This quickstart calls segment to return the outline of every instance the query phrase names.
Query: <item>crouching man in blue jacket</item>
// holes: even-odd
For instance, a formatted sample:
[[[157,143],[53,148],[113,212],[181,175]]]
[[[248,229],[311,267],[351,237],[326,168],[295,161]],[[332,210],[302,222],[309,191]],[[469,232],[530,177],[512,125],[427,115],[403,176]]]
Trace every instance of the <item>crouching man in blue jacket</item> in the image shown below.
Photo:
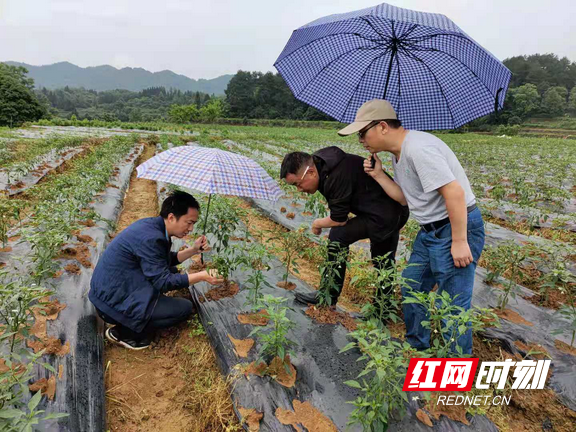
[[[197,282],[205,281],[211,284],[223,283],[216,273],[204,271],[192,274],[179,274],[175,266],[203,250],[208,245],[204,236],[196,240],[193,246],[178,252],[171,252],[171,236],[182,238],[192,231],[199,217],[199,204],[193,196],[184,192],[175,192],[163,201],[160,216],[138,220],[120,233],[108,246],[99,260],[92,277],[89,298],[104,321],[115,326],[106,330],[106,338],[129,349],[138,350],[146,348],[150,345],[150,336],[155,330],[172,326],[187,319],[193,311],[192,303],[187,299],[176,297],[169,297],[163,294],[170,291],[185,288]]]

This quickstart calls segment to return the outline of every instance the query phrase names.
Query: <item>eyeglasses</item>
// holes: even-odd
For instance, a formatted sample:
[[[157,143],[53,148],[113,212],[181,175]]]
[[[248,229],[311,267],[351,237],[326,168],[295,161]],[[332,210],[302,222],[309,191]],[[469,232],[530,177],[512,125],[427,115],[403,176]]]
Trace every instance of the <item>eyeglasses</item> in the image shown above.
[[[311,167],[309,166],[307,166],[303,174],[298,181],[293,184],[294,186],[299,187],[300,187],[300,184],[304,178],[306,174]]]
[[[358,132],[358,135],[359,139],[363,139],[368,131],[373,127],[380,123],[380,121],[374,121],[362,130]]]

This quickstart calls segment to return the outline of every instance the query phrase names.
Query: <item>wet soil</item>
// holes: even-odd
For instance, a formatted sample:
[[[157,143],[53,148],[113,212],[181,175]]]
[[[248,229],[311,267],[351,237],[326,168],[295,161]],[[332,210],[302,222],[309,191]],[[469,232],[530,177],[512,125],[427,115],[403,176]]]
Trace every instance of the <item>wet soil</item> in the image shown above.
[[[87,219],[87,220],[77,222],[79,223],[79,224],[87,227],[91,227],[95,226],[95,222],[91,219]]]
[[[67,342],[63,345],[61,339],[50,337],[46,337],[48,338],[37,340],[27,340],[27,346],[33,350],[35,354],[43,350],[45,355],[56,355],[60,357],[64,356],[70,352],[70,344],[71,343]]]
[[[290,356],[286,355],[283,361],[280,357],[275,357],[271,362],[267,370],[267,375],[271,376],[279,383],[283,386],[288,388],[292,388],[296,382],[297,374],[296,370],[292,364],[291,365]]]
[[[190,273],[198,272],[206,269],[207,266],[206,263],[201,263],[201,261],[199,260],[193,260],[191,264],[188,269]]]
[[[45,354],[50,355],[64,356],[70,352],[70,345],[67,341],[64,345],[61,340],[47,335],[47,321],[52,321],[57,319],[60,311],[66,308],[66,304],[62,304],[57,300],[50,301],[46,298],[42,300],[40,307],[34,309],[33,313],[34,317],[34,323],[30,331],[30,338],[26,341],[27,347],[32,348],[35,353],[45,349]]]
[[[499,309],[494,309],[494,312],[499,318],[507,320],[516,324],[520,324],[528,326],[533,326],[534,324],[526,320],[520,315],[516,312],[510,309],[506,309],[502,311]]]
[[[260,326],[266,326],[269,322],[266,311],[263,308],[260,312],[256,313],[248,313],[238,314],[237,317],[238,321],[242,324],[246,324]]]
[[[236,282],[228,281],[222,284],[213,286],[211,289],[204,294],[204,300],[215,301],[225,298],[230,297],[234,297],[239,291],[239,286]]]
[[[91,268],[92,266],[91,254],[87,245],[82,243],[81,243],[74,247],[70,246],[62,249],[59,257],[65,259],[73,259],[77,261],[85,268]]]
[[[538,293],[532,297],[523,296],[524,299],[539,307],[544,307],[553,309],[557,310],[564,304],[566,304],[567,299],[567,295],[562,293],[556,289],[552,289],[548,294],[548,298],[545,300],[544,296]]]
[[[428,414],[427,414],[421,409],[420,409],[416,412],[416,416],[419,421],[424,424],[430,427],[433,427],[433,424]]]
[[[81,273],[81,270],[79,266],[71,263],[72,264],[69,264],[64,267],[65,271],[71,274],[75,274],[76,275]]]
[[[308,402],[301,402],[294,399],[293,404],[294,411],[286,410],[279,407],[276,411],[275,415],[280,422],[285,425],[292,425],[296,430],[300,429],[299,425],[309,432],[338,432],[338,430],[331,420],[315,408]]]
[[[261,362],[255,361],[250,363],[244,368],[243,372],[245,376],[249,379],[249,375],[254,375],[262,377],[266,374],[267,366],[266,362]]]
[[[284,289],[292,291],[293,290],[296,288],[296,284],[292,282],[287,282],[281,281],[277,283],[276,286]]]
[[[518,340],[514,342],[514,343],[519,350],[525,355],[528,355],[532,358],[539,360],[543,360],[547,359],[551,357],[545,348],[538,344],[533,343],[529,344],[524,343]]]
[[[238,410],[242,418],[242,422],[248,426],[249,432],[259,432],[260,428],[260,422],[263,417],[263,413],[258,411],[254,408],[248,409],[238,406]]]
[[[55,395],[56,389],[56,377],[52,375],[49,379],[42,378],[29,385],[29,389],[32,393],[36,393],[37,391],[41,391],[42,395],[47,397],[49,400],[53,400]]]
[[[230,339],[234,346],[234,350],[236,354],[239,358],[247,358],[249,352],[254,345],[255,342],[254,339],[236,339],[228,334],[229,339]]]
[[[262,377],[265,376],[269,376],[283,386],[291,389],[294,386],[297,376],[296,368],[291,364],[289,355],[286,355],[283,362],[279,357],[275,357],[268,366],[264,361],[255,361],[250,363],[245,366],[242,372],[249,379],[250,374]]]
[[[92,237],[88,235],[83,235],[79,234],[76,236],[79,242],[90,244],[94,244],[92,243],[94,242]]]
[[[554,343],[557,349],[563,352],[571,355],[576,356],[576,346],[572,347],[568,344],[564,342],[557,339],[556,340],[555,338]]]
[[[346,313],[337,311],[334,307],[318,307],[310,304],[304,313],[319,323],[326,324],[332,324],[334,325],[339,324],[346,328],[347,330],[352,331],[356,330],[357,326],[356,320]]]

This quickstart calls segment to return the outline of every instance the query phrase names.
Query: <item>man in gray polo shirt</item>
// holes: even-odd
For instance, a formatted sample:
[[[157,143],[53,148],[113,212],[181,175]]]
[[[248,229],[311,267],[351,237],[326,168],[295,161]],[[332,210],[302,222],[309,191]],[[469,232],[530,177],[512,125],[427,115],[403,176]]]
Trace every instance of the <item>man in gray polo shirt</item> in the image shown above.
[[[403,129],[390,102],[376,99],[367,102],[358,110],[355,121],[338,133],[343,136],[358,133],[360,143],[372,154],[364,163],[365,171],[377,181],[388,195],[404,205],[408,204],[411,213],[421,226],[414,243],[408,267],[402,275],[411,281],[410,286],[413,291],[430,292],[437,283],[438,290],[448,292],[454,300],[454,304],[468,310],[471,305],[475,269],[484,245],[484,224],[468,179],[460,163],[452,151],[442,140],[428,133]],[[408,343],[421,351],[430,347],[430,331],[421,326],[421,321],[426,320],[426,312],[422,306],[411,303],[403,304]],[[384,174],[381,161],[376,154],[382,151],[391,152],[394,171],[394,181]],[[472,354],[472,334],[470,329],[456,341],[464,354]],[[403,298],[409,296],[409,290],[403,289]]]

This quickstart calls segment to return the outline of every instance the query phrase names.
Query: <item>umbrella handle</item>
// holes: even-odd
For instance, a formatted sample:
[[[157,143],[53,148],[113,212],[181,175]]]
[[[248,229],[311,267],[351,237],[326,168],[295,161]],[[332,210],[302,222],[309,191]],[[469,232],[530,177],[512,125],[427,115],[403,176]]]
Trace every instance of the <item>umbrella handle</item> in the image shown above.
[[[203,236],[205,236],[207,227],[207,222],[210,206],[212,193],[211,195],[210,193],[209,197],[206,214],[204,222],[204,227]],[[201,264],[204,264],[203,256],[203,252],[201,249]]]

